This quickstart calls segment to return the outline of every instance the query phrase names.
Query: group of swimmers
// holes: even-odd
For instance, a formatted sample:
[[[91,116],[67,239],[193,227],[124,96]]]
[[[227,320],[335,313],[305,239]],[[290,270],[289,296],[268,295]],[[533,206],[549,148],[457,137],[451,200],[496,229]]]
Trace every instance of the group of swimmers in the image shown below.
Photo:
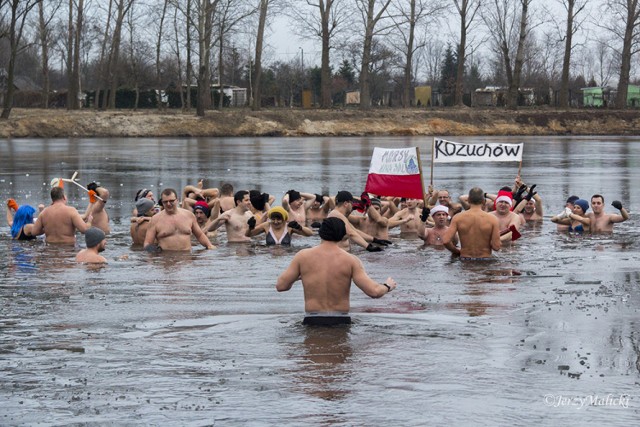
[[[348,191],[340,191],[334,196],[306,193],[290,190],[281,198],[281,206],[274,206],[275,196],[255,190],[234,191],[229,183],[220,188],[203,188],[203,183],[186,186],[180,196],[173,188],[164,188],[157,202],[152,191],[143,188],[137,192],[130,227],[132,242],[150,251],[191,251],[193,237],[207,249],[215,249],[210,239],[217,238],[218,230],[224,225],[227,241],[231,243],[251,242],[253,237],[264,234],[266,245],[289,245],[294,234],[305,237],[317,234],[321,240],[320,246],[299,251],[278,279],[276,289],[285,292],[300,278],[305,289],[306,324],[348,324],[349,290],[352,282],[370,297],[377,298],[395,289],[396,283],[390,276],[383,284],[370,279],[358,258],[348,252],[352,243],[372,252],[379,252],[392,243],[389,239],[389,228],[399,227],[401,238],[419,238],[429,245],[446,248],[463,260],[490,260],[494,251],[518,239],[524,223],[543,221],[542,200],[534,185],[528,186],[517,176],[513,186],[502,187],[495,195],[474,187],[455,204],[446,190],[436,190],[430,186],[423,200],[373,196],[365,192],[356,198]],[[96,183],[88,184],[89,204],[83,215],[68,205],[63,186],[57,182],[51,190],[51,205],[38,207],[39,213],[34,223],[35,208],[28,205],[19,206],[13,198],[7,201],[7,217],[13,240],[31,240],[44,233],[47,243],[75,243],[76,232],[84,233],[86,248],[77,253],[76,260],[83,263],[105,263],[106,259],[100,254],[106,248],[106,237],[110,231],[108,214],[106,208],[110,191]],[[604,197],[596,193],[590,203],[576,196],[570,196],[562,213],[550,218],[562,230],[578,233],[612,232],[614,224],[628,220],[629,214],[618,200],[611,203],[621,214],[604,213]]]

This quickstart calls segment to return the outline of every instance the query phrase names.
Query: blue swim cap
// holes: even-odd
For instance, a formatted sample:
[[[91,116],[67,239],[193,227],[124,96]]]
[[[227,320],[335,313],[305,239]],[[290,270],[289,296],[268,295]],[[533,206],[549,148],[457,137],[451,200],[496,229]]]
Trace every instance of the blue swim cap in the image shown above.
[[[574,205],[577,205],[581,207],[584,213],[586,213],[589,208],[589,204],[586,200],[582,199],[579,199],[574,202]]]

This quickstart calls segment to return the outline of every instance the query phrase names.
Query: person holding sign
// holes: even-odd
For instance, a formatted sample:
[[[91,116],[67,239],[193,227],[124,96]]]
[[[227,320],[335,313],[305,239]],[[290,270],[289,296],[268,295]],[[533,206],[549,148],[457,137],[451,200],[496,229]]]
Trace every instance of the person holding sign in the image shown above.
[[[469,209],[453,217],[450,226],[444,234],[442,239],[445,246],[455,255],[460,255],[460,259],[468,261],[475,260],[489,260],[493,259],[491,252],[500,250],[502,245],[500,238],[498,218],[495,216],[482,210],[482,206],[484,202],[484,192],[480,187],[475,187],[470,190],[468,195]],[[457,232],[460,240],[460,249],[453,244],[453,239]]]

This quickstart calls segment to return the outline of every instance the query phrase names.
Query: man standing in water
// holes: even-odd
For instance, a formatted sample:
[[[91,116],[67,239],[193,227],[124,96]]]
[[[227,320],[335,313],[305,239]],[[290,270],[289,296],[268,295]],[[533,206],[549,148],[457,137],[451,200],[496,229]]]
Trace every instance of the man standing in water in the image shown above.
[[[92,264],[97,263],[105,263],[108,261],[101,255],[99,253],[104,251],[106,246],[106,237],[104,231],[97,227],[90,227],[85,233],[86,249],[81,250],[76,257],[76,261],[80,263],[88,263]]]
[[[84,234],[90,226],[91,216],[88,219],[89,224],[84,222],[81,216],[76,209],[67,205],[67,200],[63,187],[53,187],[50,193],[52,204],[44,209],[38,217],[33,227],[31,234],[35,236],[45,234],[45,242],[51,243],[75,244],[76,240],[76,230]]]
[[[501,247],[498,218],[481,210],[484,203],[484,193],[481,188],[475,187],[469,191],[468,201],[470,209],[454,216],[449,227],[442,238],[444,244],[452,253],[460,255],[461,260],[488,260],[492,259],[492,250],[498,251]],[[462,246],[458,249],[451,241],[457,232]]]
[[[629,214],[620,201],[614,201],[610,204],[620,211],[620,215],[614,214],[608,214],[604,213],[604,196],[596,194],[591,197],[591,205],[593,212],[587,214],[587,216],[590,220],[591,232],[600,233],[612,233],[614,224],[623,222],[629,219]]]
[[[302,324],[309,325],[328,326],[352,323],[348,314],[350,307],[350,289],[352,281],[367,295],[373,298],[379,298],[396,288],[396,282],[390,277],[382,284],[376,282],[368,276],[360,260],[342,249],[338,244],[346,236],[346,227],[344,221],[336,217],[331,217],[323,220],[319,233],[322,242],[317,247],[301,250],[295,255],[289,266],[278,278],[276,288],[278,292],[288,291],[299,278],[303,285],[306,315]]]
[[[153,249],[154,242],[157,238],[158,245],[162,250],[179,251],[186,251],[191,250],[191,235],[193,234],[202,245],[208,249],[213,249],[215,248],[204,233],[197,224],[194,214],[190,211],[179,207],[176,190],[167,187],[161,194],[160,202],[165,209],[151,218],[145,238],[144,245],[144,249]]]
[[[247,222],[252,217],[251,210],[251,204],[249,192],[245,190],[239,190],[234,195],[235,208],[228,210],[221,214],[214,220],[210,224],[206,229],[206,232],[217,230],[223,223],[225,225],[228,242],[235,243],[240,243],[251,242],[251,238],[245,235],[249,227]]]

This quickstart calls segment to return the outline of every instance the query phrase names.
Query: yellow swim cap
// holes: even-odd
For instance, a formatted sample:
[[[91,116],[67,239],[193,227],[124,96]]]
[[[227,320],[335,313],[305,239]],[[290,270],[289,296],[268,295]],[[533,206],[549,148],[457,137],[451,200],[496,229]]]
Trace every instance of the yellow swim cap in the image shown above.
[[[276,213],[280,214],[285,222],[288,220],[288,214],[286,210],[282,207],[281,206],[277,206],[272,208],[268,211],[268,218],[272,218],[270,217],[275,213]]]

